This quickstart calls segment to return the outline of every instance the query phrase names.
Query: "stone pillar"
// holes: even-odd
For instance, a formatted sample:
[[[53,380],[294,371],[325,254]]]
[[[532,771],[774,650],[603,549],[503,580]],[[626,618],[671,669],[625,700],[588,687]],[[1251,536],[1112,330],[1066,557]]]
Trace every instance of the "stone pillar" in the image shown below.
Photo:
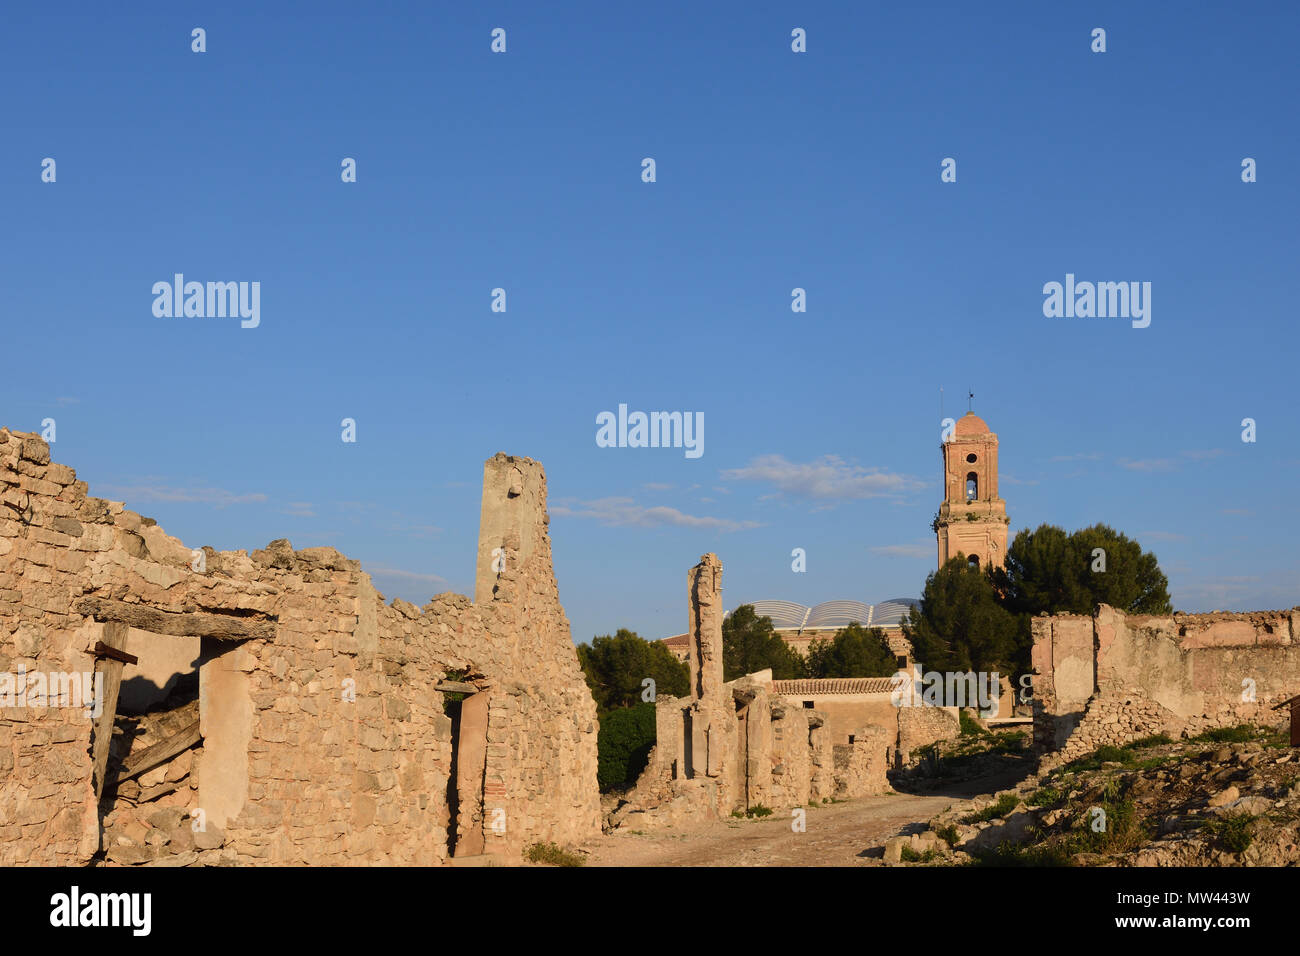
[[[693,698],[707,704],[713,704],[730,699],[723,686],[723,657],[721,580],[722,566],[717,554],[707,553],[688,574],[689,623],[690,651],[689,663],[691,692]]]

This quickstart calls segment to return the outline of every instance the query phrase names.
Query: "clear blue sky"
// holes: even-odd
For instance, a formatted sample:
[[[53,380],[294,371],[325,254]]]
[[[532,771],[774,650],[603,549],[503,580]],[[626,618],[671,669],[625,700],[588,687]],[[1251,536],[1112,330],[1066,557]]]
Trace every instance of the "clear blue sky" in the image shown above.
[[[965,391],[1001,439],[1002,488],[1012,526],[1113,524],[1156,552],[1183,611],[1300,604],[1294,477],[1300,464],[1296,416],[1298,11],[1296,4],[687,4],[307,4],[14,5],[0,34],[5,328],[0,423],[28,431],[56,418],[55,459],[191,545],[252,550],[279,536],[359,557],[384,593],[422,603],[442,589],[472,593],[482,460],[500,450],[540,459],[548,469],[556,575],[578,641],[625,626],[655,638],[686,629],[686,570],[707,550],[722,556],[727,607],[752,599],[875,601],[918,594],[935,561],[929,522],[939,503],[939,388],[952,415],[965,411]],[[1044,318],[1042,286],[1069,273],[1083,280],[1152,282],[1152,321]],[[196,281],[260,281],[262,321],[154,318],[152,285],[179,272]],[[704,412],[706,452],[596,447],[596,414],[618,408]],[[507,54],[489,52],[492,28],[507,29]],[[340,182],[342,157],[357,159],[358,183]],[[807,29],[808,53],[790,52],[792,28]],[[940,183],[942,158],[957,159],[958,182]],[[792,288],[807,289],[808,313],[791,313]],[[1258,160],[1258,183],[1241,182],[1242,158]],[[1107,29],[1107,53],[1090,52],[1092,28]],[[193,27],[207,29],[207,53],[190,52]],[[357,419],[358,442],[340,441],[342,418]],[[40,182],[42,158],[57,160],[57,183]],[[507,289],[507,313],[489,311],[494,287]],[[1241,442],[1242,418],[1257,419],[1258,442]],[[642,158],[657,160],[657,183],[641,182]],[[790,571],[794,547],[807,549],[807,573]]]

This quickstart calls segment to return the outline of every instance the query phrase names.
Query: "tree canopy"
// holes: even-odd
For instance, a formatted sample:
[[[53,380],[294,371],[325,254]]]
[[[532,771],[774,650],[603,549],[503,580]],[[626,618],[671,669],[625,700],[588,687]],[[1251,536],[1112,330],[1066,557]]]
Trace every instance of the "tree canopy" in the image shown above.
[[[927,668],[939,670],[998,670],[1012,675],[1030,670],[1031,618],[1039,614],[1073,613],[1090,614],[1100,602],[1130,613],[1171,614],[1167,579],[1152,553],[1143,551],[1139,543],[1101,523],[1070,533],[1048,524],[1018,533],[1006,553],[1004,566],[985,571],[966,566],[964,557],[955,558],[928,578],[920,608],[915,608],[904,622],[904,633],[911,639],[915,658]]]
[[[577,655],[600,715],[613,709],[633,706],[642,702],[643,678],[654,679],[656,695],[689,696],[689,670],[686,664],[677,660],[662,642],[644,640],[629,629],[619,628],[615,635],[596,636],[589,645],[577,645]]]
[[[1062,613],[1090,614],[1097,604],[1105,603],[1128,613],[1172,614],[1167,578],[1159,567],[1154,553],[1143,552],[1139,543],[1101,523],[1068,534],[1058,527],[1044,524],[1033,531],[1023,530],[1017,534],[1007,552],[1005,567],[994,571],[993,580],[1007,609],[1017,614]]]
[[[1001,606],[986,571],[968,564],[964,555],[957,555],[928,577],[918,606],[914,606],[903,622],[903,631],[912,644],[914,659],[928,670],[963,672],[974,671],[1014,673],[1018,662],[1018,623],[1016,617]]]
[[[834,678],[890,676],[897,671],[897,657],[890,649],[883,631],[879,628],[865,628],[855,622],[839,631],[832,640],[815,639],[809,645],[805,668],[807,676],[813,678]]]
[[[744,675],[768,668],[772,669],[774,679],[795,679],[805,675],[804,659],[775,632],[770,617],[757,617],[752,605],[741,605],[723,619],[723,646],[724,680],[730,681]]]

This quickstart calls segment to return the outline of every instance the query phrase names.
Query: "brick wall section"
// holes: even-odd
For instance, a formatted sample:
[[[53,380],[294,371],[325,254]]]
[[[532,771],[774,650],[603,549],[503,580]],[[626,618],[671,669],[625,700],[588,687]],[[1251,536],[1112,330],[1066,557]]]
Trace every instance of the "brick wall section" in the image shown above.
[[[1093,616],[1066,615],[1038,617],[1033,621],[1034,709],[1034,740],[1045,770],[1088,753],[1105,744],[1119,745],[1148,735],[1191,736],[1210,728],[1247,724],[1282,725],[1287,716],[1270,708],[1300,691],[1300,610],[1183,615],[1129,615],[1103,604]]]
[[[48,446],[35,436],[0,430],[0,671],[92,671],[91,648],[102,634],[103,601],[134,611],[159,611],[267,624],[269,636],[237,641],[204,636],[203,677],[219,688],[246,687],[250,716],[246,727],[209,715],[203,749],[195,756],[196,803],[238,808],[228,819],[209,821],[220,837],[205,862],[435,864],[447,858],[447,782],[451,766],[451,723],[433,686],[450,671],[470,671],[492,687],[486,783],[492,801],[505,809],[504,832],[487,829],[488,851],[515,855],[534,841],[578,842],[599,833],[595,708],[578,666],[552,571],[544,474],[538,462],[498,454],[485,465],[483,551],[502,547],[506,567],[490,583],[488,600],[475,604],[459,595],[439,595],[421,610],[399,599],[387,605],[358,565],[329,548],[294,549],[283,539],[252,553],[205,550],[206,570],[191,570],[192,550],[120,504],[92,497],[68,467],[50,462]],[[89,860],[100,846],[100,825],[91,783],[91,722],[79,709],[0,708],[0,863],[79,864]],[[231,781],[224,762],[205,773],[205,761],[228,761],[232,754],[247,765],[247,779]]]

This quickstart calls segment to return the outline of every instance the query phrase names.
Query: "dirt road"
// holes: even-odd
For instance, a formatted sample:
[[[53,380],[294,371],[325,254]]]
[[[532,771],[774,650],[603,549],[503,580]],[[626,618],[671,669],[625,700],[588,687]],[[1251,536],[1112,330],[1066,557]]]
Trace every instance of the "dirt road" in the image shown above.
[[[921,830],[925,822],[954,803],[978,793],[991,793],[1011,785],[1014,779],[1005,775],[978,780],[933,795],[895,794],[806,808],[806,832],[794,832],[789,809],[763,819],[714,821],[688,830],[668,830],[656,832],[616,831],[587,846],[590,866],[835,866],[879,865],[884,841],[893,835]]]

